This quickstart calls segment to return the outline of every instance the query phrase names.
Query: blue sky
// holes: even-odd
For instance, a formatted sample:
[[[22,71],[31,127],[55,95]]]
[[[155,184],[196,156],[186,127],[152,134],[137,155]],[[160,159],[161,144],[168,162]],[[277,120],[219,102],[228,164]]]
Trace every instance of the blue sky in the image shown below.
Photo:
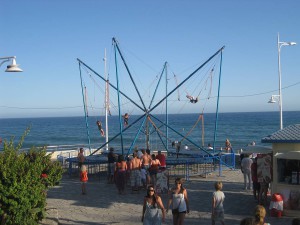
[[[281,50],[283,111],[300,110],[300,75],[300,29],[300,20],[299,16],[300,2],[296,0],[283,1],[273,0],[258,1],[223,0],[203,1],[198,0],[184,1],[175,0],[158,1],[116,0],[106,1],[87,0],[63,1],[33,0],[23,1],[19,0],[11,1],[2,1],[0,9],[1,24],[0,47],[0,57],[17,55],[17,62],[24,71],[23,73],[4,73],[7,63],[0,67],[0,118],[22,117],[75,116],[84,115],[77,57],[83,61],[103,76],[104,66],[103,60],[105,48],[107,53],[109,75],[113,78],[115,70],[112,43],[112,38],[116,37],[130,67],[133,72],[139,88],[147,93],[147,84],[151,83],[160,72],[166,60],[170,66],[170,84],[172,72],[178,74],[179,82],[192,71],[187,69],[201,64],[224,45],[220,94],[219,112],[278,111],[278,104],[266,104],[272,94],[278,94],[278,68],[277,33],[280,32],[280,41],[297,41],[297,46],[283,46]],[[179,104],[182,109],[171,108],[171,112],[201,112],[205,107],[182,104],[183,98]],[[122,78],[120,88],[127,93],[133,92],[125,85],[130,79]],[[90,98],[95,100],[97,95],[92,83],[88,88]],[[210,106],[205,108],[204,112],[215,112],[216,102],[212,100]],[[212,97],[217,95],[217,83],[215,79]],[[186,90],[191,91],[192,87],[187,85],[184,90],[180,90],[183,97]],[[117,105],[116,95],[112,95],[111,100]],[[92,115],[102,114],[98,111]]]

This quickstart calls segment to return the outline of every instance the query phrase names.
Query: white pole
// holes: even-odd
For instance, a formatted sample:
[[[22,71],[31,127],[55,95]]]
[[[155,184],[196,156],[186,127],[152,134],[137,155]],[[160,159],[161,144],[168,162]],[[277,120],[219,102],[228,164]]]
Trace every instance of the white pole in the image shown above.
[[[280,54],[281,44],[279,38],[279,34],[278,32],[278,37],[277,41],[278,47],[278,67],[279,83],[279,102],[280,118],[280,130],[284,129],[283,128],[283,124],[282,109],[282,99],[281,82],[281,65]]]
[[[104,73],[106,82],[105,83],[105,115],[106,129],[105,136],[107,145],[106,143],[106,149],[108,152],[108,142],[107,144],[108,140],[108,109],[109,105],[108,98],[108,77],[106,69],[106,50],[105,48],[104,59]]]

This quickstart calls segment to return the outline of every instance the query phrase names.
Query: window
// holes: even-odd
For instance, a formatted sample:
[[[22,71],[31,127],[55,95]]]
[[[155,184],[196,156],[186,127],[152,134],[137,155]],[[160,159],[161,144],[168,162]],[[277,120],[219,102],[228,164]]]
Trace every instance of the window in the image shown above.
[[[277,166],[278,182],[280,183],[284,183],[296,185],[300,185],[299,179],[300,171],[300,160],[286,159],[277,159]]]

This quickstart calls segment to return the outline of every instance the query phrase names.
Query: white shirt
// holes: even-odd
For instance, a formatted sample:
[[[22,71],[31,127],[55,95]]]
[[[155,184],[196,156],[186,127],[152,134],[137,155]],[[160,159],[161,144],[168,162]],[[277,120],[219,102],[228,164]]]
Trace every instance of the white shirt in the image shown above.
[[[173,207],[172,207],[173,209],[178,208],[179,208],[179,212],[183,212],[188,210],[187,209],[186,203],[184,198],[184,194],[183,193],[175,194],[173,192]]]
[[[243,158],[243,159],[241,163],[241,166],[244,171],[251,171],[251,166],[253,162],[252,159],[248,158],[250,157],[247,157]]]

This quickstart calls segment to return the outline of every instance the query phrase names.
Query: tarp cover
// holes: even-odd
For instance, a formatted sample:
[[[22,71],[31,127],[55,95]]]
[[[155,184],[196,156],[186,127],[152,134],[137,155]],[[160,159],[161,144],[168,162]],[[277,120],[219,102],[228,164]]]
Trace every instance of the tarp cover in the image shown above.
[[[276,158],[285,159],[291,159],[300,160],[300,151],[288,151],[290,152],[281,153],[277,153],[274,155]]]

